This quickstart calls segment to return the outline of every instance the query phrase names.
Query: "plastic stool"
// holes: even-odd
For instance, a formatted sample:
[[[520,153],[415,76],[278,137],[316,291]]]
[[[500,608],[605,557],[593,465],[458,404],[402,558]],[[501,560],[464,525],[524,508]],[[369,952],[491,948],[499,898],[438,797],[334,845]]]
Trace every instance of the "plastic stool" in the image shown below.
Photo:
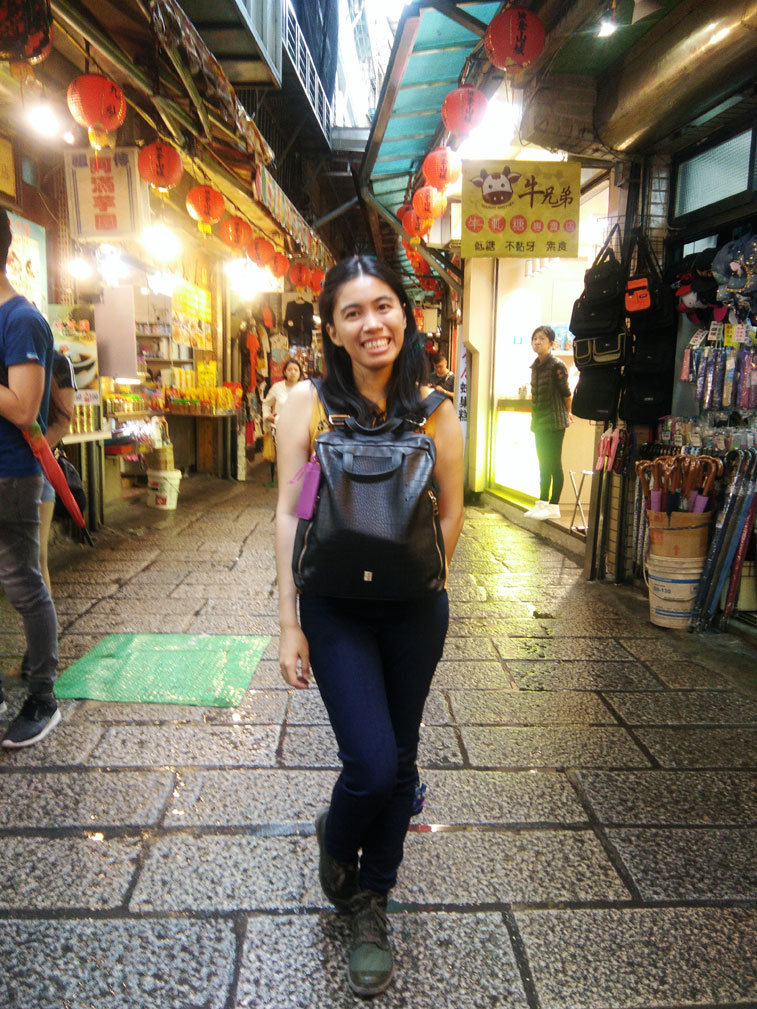
[[[569,469],[569,474],[575,497],[575,501],[571,517],[570,526],[571,531],[579,528],[585,531],[587,527],[587,522],[581,500],[581,496],[586,477],[592,477],[594,470],[582,470],[579,484],[576,486],[575,471]],[[582,528],[574,525],[577,512],[580,512],[583,524]]]

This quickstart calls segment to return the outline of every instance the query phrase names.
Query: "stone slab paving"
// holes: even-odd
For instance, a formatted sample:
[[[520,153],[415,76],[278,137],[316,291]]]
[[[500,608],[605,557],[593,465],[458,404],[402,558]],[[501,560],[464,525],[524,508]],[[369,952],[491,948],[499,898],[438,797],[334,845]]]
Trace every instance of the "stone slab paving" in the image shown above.
[[[428,789],[425,810],[413,821],[390,909],[397,973],[377,1009],[679,1009],[730,1009],[757,1004],[754,936],[757,932],[757,663],[752,648],[734,635],[682,636],[650,626],[646,601],[636,590],[583,582],[578,562],[492,512],[470,507],[450,578],[451,626],[424,716],[418,760]],[[273,638],[238,709],[75,701],[62,705],[63,723],[42,744],[0,758],[0,1002],[3,1009],[254,1009],[345,1008],[363,1004],[344,984],[346,921],[329,908],[318,884],[313,818],[328,802],[338,770],[337,748],[317,689],[291,691],[278,672],[272,491],[261,466],[245,486],[198,476],[185,480],[176,513],[152,512],[132,502],[120,520],[98,534],[96,552],[59,541],[50,563],[60,611],[62,668],[119,629],[267,634]],[[16,672],[24,644],[19,617],[0,599],[0,670],[12,718],[25,694]]]
[[[526,948],[540,1009],[630,1009],[637,1006],[661,1007],[754,1005],[757,1000],[757,975],[754,970],[754,939],[757,929],[757,912],[753,909],[690,908],[516,911],[515,920]]]

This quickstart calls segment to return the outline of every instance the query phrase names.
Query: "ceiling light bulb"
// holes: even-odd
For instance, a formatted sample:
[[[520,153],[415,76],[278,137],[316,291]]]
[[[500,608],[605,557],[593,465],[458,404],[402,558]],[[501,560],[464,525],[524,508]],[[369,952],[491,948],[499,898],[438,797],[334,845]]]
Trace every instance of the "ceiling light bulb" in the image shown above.
[[[600,23],[599,29],[597,33],[597,37],[602,38],[612,36],[618,27],[613,20],[607,19],[603,19]]]
[[[67,144],[72,145],[76,143],[76,138],[74,134],[71,130],[67,130],[63,133],[62,138]]]
[[[169,262],[177,258],[182,253],[182,243],[176,234],[166,225],[161,220],[145,229],[141,239],[142,244],[146,247],[154,258],[160,262]]]
[[[43,136],[50,137],[57,135],[60,125],[57,116],[52,108],[48,105],[44,104],[40,104],[32,107],[29,111],[28,116],[29,122],[32,128],[38,133]]]
[[[92,274],[92,267],[90,262],[82,256],[76,256],[69,261],[68,266],[68,270],[71,276],[77,280],[84,280],[89,278]]]

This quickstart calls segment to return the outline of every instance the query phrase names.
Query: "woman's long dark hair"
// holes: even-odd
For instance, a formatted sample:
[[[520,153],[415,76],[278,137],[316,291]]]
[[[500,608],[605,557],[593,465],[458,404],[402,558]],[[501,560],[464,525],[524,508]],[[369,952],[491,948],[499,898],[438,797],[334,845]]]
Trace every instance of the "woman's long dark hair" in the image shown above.
[[[386,412],[388,416],[413,416],[420,402],[419,385],[426,381],[427,364],[421,347],[410,301],[397,274],[384,263],[371,256],[354,255],[339,262],[327,272],[319,300],[325,368],[324,391],[329,402],[334,404],[356,418],[361,425],[369,426],[376,421],[378,413],[376,406],[360,394],[355,384],[351,359],[344,348],[336,346],[327,334],[326,327],[334,324],[334,306],[343,284],[364,275],[370,275],[386,284],[398,297],[407,321],[403,345],[394,364],[387,391]]]

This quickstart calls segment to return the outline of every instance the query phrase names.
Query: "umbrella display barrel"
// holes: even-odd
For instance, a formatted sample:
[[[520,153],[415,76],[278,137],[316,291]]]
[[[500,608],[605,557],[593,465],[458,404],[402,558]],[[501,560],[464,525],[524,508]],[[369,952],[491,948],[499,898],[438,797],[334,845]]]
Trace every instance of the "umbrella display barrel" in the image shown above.
[[[155,470],[149,469],[148,474],[147,506],[167,510],[176,510],[177,502],[182,475],[180,470]]]
[[[707,552],[711,512],[672,512],[669,517],[666,512],[648,511],[649,535],[649,556],[673,558],[704,558]]]
[[[646,579],[649,590],[650,621],[657,626],[686,630],[697,593],[706,556],[684,558],[655,556],[650,552],[646,562]]]

